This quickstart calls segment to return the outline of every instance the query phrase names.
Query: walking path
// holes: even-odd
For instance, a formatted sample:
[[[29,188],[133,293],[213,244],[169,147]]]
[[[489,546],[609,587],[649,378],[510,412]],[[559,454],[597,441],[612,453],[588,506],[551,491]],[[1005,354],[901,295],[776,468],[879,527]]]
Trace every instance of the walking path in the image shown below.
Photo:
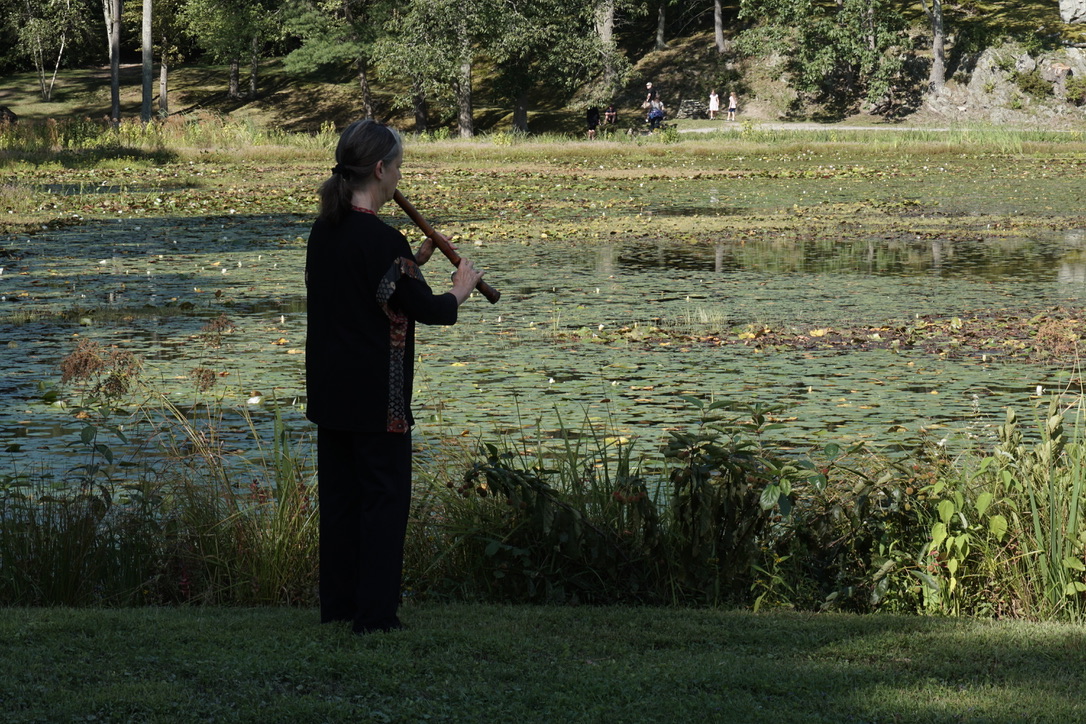
[[[847,125],[836,123],[793,122],[753,122],[753,130],[773,130],[796,131],[830,130],[841,131],[926,131],[945,132],[953,129],[947,127],[880,125]],[[725,130],[741,131],[743,127],[742,122],[723,122],[710,126],[678,129],[680,133],[705,133]]]

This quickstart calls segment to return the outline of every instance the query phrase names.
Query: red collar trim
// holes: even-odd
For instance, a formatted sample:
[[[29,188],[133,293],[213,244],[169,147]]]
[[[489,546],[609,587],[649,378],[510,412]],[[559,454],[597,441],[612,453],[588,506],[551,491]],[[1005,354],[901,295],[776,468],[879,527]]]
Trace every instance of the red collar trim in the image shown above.
[[[376,215],[376,212],[370,209],[358,206],[351,205],[351,208],[356,211],[373,215]]]

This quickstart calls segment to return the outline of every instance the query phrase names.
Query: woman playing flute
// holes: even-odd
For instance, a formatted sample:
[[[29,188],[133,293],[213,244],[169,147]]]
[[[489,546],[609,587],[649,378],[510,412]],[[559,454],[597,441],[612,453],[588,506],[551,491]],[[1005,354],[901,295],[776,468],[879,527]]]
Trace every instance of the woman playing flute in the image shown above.
[[[405,236],[376,216],[382,205],[392,199],[401,176],[402,140],[397,131],[369,119],[350,124],[341,134],[335,153],[336,165],[320,189],[320,211],[308,239],[306,269],[308,331],[306,347],[307,417],[318,426],[317,456],[320,511],[320,609],[322,622],[349,622],[356,634],[403,628],[398,616],[405,535],[411,497],[411,406],[415,323],[449,325],[456,323],[458,310],[483,276],[468,259],[463,259],[452,276],[452,288],[440,295],[430,289],[419,270],[435,250],[429,237],[413,255]]]

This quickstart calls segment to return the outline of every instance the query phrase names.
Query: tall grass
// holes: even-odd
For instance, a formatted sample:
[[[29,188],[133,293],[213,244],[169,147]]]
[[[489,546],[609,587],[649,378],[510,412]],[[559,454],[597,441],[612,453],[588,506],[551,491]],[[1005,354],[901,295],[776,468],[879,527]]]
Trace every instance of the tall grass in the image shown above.
[[[294,604],[315,602],[317,518],[312,466],[296,436],[276,417],[271,442],[264,442],[244,410],[240,412],[250,423],[251,437],[246,465],[229,464],[219,432],[225,410],[214,401],[184,409],[141,382],[138,364],[129,356],[85,340],[62,364],[63,380],[79,389],[72,434],[85,451],[84,461],[59,480],[43,477],[9,476],[0,487],[0,601],[9,604],[56,604],[79,605],[179,603]],[[117,400],[134,397],[141,400],[133,412],[123,412]],[[122,459],[120,449],[134,450],[133,459]]]
[[[1086,524],[1083,511],[1086,452],[1082,424],[1086,402],[1053,399],[1029,441],[1012,410],[993,447],[950,461],[938,447],[920,450],[908,461],[885,460],[859,447],[846,450],[832,443],[804,454],[765,442],[765,432],[786,423],[783,410],[758,405],[692,401],[689,429],[672,431],[662,453],[611,433],[614,423],[587,418],[554,440],[499,439],[476,450],[454,445],[428,457],[418,472],[406,557],[406,582],[411,595],[421,598],[551,603],[657,603],[974,615],[1081,621],[1086,613]],[[316,601],[317,520],[311,438],[276,421],[268,438],[251,422],[245,461],[228,461],[219,432],[229,411],[214,401],[184,409],[145,387],[140,413],[145,442],[135,463],[114,456],[111,439],[119,429],[133,430],[101,396],[125,361],[105,359],[77,409],[81,424],[74,431],[88,458],[64,480],[8,475],[0,490],[0,602],[7,604],[127,605],[181,603],[313,605]]]
[[[864,155],[908,152],[935,155],[943,153],[1080,153],[1086,150],[1086,135],[1081,131],[1054,131],[1010,129],[999,127],[957,127],[948,129],[864,130],[843,126],[824,129],[784,129],[743,122],[738,132],[680,133],[678,128],[652,134],[616,132],[591,142],[562,132],[530,135],[496,131],[469,140],[455,138],[445,129],[413,135],[413,151],[425,155],[473,154],[466,161],[483,161],[496,158],[538,163],[542,158],[561,163],[580,163],[601,150],[619,157],[679,153],[671,148],[680,143],[684,154],[719,154],[748,155],[763,152],[792,153],[826,145]],[[105,119],[50,119],[42,123],[21,123],[0,125],[0,158],[40,161],[70,154],[115,154],[124,152],[149,154],[224,153],[260,158],[292,152],[328,156],[337,139],[336,127],[328,122],[315,134],[293,133],[207,112],[198,112],[145,123],[127,118],[115,127]]]
[[[255,147],[297,148],[304,150],[330,152],[338,138],[334,126],[326,123],[317,134],[290,133],[279,129],[262,127],[247,121],[235,121],[212,113],[201,112],[183,116],[175,116],[145,123],[136,119],[125,119],[115,126],[105,119],[49,119],[43,123],[21,123],[0,125],[0,150],[10,157],[36,157],[61,153],[81,153],[130,149],[145,152],[162,152],[188,149],[239,152],[248,151]]]

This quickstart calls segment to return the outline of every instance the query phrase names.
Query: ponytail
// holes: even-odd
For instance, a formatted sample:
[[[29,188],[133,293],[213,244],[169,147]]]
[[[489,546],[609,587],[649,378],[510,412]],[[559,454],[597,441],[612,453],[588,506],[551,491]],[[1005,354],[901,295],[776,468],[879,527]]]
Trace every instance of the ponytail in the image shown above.
[[[333,225],[339,224],[350,209],[354,191],[365,187],[370,181],[378,162],[390,163],[402,154],[402,138],[393,128],[366,118],[350,124],[341,134],[335,153],[336,164],[332,170],[331,176],[323,182],[319,189],[320,209],[318,220]]]

